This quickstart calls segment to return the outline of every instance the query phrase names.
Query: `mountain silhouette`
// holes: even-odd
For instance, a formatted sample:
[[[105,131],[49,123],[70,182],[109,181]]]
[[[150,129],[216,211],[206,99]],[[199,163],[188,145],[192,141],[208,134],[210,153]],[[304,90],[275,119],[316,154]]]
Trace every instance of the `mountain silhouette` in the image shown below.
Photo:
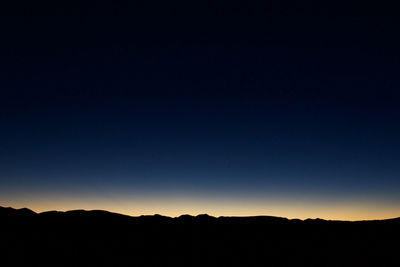
[[[174,218],[158,215],[133,217],[101,210],[86,211],[78,210],[63,212],[53,211],[36,213],[28,209],[17,209],[0,207],[0,249],[1,253],[0,266],[225,266],[399,266],[400,218],[382,220],[349,222],[345,221],[330,221],[319,219],[301,220],[267,216],[243,217],[214,217],[204,214],[196,216],[184,215]]]

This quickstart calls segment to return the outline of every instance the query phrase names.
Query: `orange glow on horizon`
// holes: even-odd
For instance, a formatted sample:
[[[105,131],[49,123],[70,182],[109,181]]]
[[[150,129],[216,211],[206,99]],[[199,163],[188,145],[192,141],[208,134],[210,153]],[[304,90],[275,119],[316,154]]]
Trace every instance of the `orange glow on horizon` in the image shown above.
[[[17,201],[7,201],[0,199],[0,206],[9,206],[15,208],[21,208],[26,207],[38,212],[53,210],[63,211],[76,209],[95,210],[104,210],[134,216],[160,214],[165,216],[176,217],[185,214],[195,215],[202,214],[208,214],[215,217],[224,216],[256,216],[261,215],[303,219],[312,218],[320,218],[328,220],[369,220],[394,218],[400,216],[400,209],[398,204],[373,201],[364,202],[358,201],[341,202],[327,201],[289,200],[269,199],[263,199],[256,201],[232,199],[194,198],[120,198],[108,199],[91,197],[71,198],[66,197],[60,198],[43,198],[19,200]]]

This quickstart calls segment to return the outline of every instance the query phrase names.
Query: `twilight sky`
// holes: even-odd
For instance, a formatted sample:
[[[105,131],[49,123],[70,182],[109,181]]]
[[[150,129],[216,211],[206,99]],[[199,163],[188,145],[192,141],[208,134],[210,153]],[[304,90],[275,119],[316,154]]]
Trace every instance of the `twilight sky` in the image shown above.
[[[34,210],[103,209],[134,215],[157,213],[170,216],[205,213],[217,216],[272,215],[292,218],[361,219],[400,217],[400,83],[399,20],[394,7],[380,4],[318,6],[304,3],[296,6],[277,4],[252,5],[233,1],[222,2],[217,5],[202,1],[196,4],[178,5],[134,2],[110,6],[100,2],[92,6],[53,6],[31,3],[27,6],[3,8],[1,12],[2,42],[0,46],[0,206],[29,207]]]

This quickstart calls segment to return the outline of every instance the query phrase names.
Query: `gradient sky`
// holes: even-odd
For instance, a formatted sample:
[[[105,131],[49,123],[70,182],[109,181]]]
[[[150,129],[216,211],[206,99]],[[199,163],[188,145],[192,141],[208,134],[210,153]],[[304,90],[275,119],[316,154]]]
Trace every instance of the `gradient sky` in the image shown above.
[[[341,6],[329,4],[285,6],[281,3],[258,6],[232,1],[212,4],[202,1],[199,5],[141,4],[134,2],[110,6],[100,2],[92,6],[51,6],[34,3],[24,7],[8,7],[1,10],[2,33],[0,87],[0,206],[29,207],[34,210],[103,209],[134,215],[157,213],[170,216],[205,213],[217,216],[275,215],[292,218],[361,219],[400,217],[400,61],[399,20],[394,8],[379,3]]]

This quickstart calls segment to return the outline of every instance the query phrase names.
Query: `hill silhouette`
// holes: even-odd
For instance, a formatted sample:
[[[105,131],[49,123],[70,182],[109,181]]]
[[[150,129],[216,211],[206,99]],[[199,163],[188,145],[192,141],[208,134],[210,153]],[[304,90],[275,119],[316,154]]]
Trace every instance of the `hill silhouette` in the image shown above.
[[[175,218],[158,215],[133,217],[100,210],[89,211],[79,210],[63,212],[52,211],[40,213],[36,213],[28,209],[17,209],[0,207],[0,247],[1,255],[0,266],[399,266],[400,218],[384,220],[351,222],[345,221],[328,221],[320,219],[310,219],[304,220],[265,216],[247,217],[213,217],[205,214],[196,216],[185,215]]]

